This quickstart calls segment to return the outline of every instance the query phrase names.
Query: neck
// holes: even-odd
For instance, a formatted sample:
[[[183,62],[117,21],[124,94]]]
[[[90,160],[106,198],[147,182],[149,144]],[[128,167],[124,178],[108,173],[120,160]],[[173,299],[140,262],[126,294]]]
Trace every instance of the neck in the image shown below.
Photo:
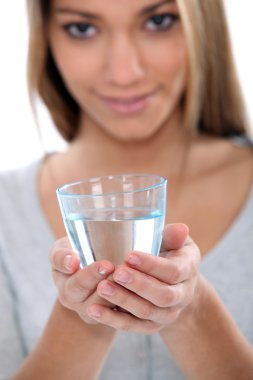
[[[183,165],[187,146],[187,135],[182,127],[181,116],[177,114],[171,119],[169,124],[162,126],[157,133],[144,141],[120,141],[105,133],[101,127],[91,124],[86,120],[77,139],[70,146],[66,153],[56,158],[54,168],[61,183],[73,181],[83,178],[124,173],[131,173],[135,172],[157,174],[172,178],[178,177]],[[61,180],[58,176],[61,171]]]
[[[126,172],[153,172],[160,173],[168,170],[168,166],[173,163],[171,170],[177,170],[176,165],[184,147],[186,137],[181,124],[181,117],[177,113],[170,121],[170,125],[165,125],[160,128],[158,132],[147,139],[139,141],[120,141],[105,133],[103,129],[93,124],[85,123],[78,138],[70,147],[70,153],[79,158],[79,162],[87,163],[89,170],[98,175],[102,175]],[[82,168],[87,171],[87,165]]]

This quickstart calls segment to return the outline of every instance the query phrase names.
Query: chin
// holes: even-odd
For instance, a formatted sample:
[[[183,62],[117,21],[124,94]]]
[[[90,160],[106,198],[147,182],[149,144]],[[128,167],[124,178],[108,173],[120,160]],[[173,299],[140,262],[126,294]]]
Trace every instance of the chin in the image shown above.
[[[136,133],[136,131],[125,133],[125,130],[124,133],[118,134],[112,133],[114,132],[109,133],[111,137],[119,142],[129,144],[143,143],[147,142],[152,139],[157,132],[158,131],[149,131],[147,134],[147,131]]]
[[[102,133],[113,139],[123,143],[138,143],[147,141],[154,137],[160,131],[163,124],[161,120],[154,120],[154,117],[143,117],[138,120],[134,119],[126,119],[120,118],[112,120],[111,118],[105,122],[101,120],[97,120],[97,125]]]

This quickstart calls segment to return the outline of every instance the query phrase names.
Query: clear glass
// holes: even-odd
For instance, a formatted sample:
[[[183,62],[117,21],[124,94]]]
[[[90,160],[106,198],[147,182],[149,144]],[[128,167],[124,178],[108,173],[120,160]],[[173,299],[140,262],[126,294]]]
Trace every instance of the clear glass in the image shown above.
[[[75,183],[67,184],[57,189],[57,196],[66,230],[73,248],[77,251],[80,257],[80,263],[81,269],[97,260],[106,259],[111,261],[116,265],[122,263],[125,255],[134,250],[145,252],[155,255],[159,255],[164,224],[166,205],[166,188],[167,182],[166,178],[157,175],[139,174],[127,174],[87,179]]]

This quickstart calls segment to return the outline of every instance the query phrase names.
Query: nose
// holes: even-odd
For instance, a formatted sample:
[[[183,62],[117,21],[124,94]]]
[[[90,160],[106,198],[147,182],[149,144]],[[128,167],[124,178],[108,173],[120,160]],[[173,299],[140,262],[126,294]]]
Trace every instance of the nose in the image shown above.
[[[131,39],[124,36],[117,36],[110,44],[107,53],[106,67],[105,70],[106,80],[111,84],[116,85],[122,87],[129,87],[137,83],[143,79],[145,72],[142,62],[140,49],[135,42]]]

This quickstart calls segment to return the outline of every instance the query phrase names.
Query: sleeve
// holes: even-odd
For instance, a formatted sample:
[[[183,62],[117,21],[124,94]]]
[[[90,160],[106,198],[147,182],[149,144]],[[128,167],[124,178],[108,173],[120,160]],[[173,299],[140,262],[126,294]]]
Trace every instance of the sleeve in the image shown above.
[[[17,371],[25,357],[25,351],[23,347],[16,310],[15,309],[15,298],[9,283],[3,263],[1,248],[0,246],[0,380],[9,380]]]

